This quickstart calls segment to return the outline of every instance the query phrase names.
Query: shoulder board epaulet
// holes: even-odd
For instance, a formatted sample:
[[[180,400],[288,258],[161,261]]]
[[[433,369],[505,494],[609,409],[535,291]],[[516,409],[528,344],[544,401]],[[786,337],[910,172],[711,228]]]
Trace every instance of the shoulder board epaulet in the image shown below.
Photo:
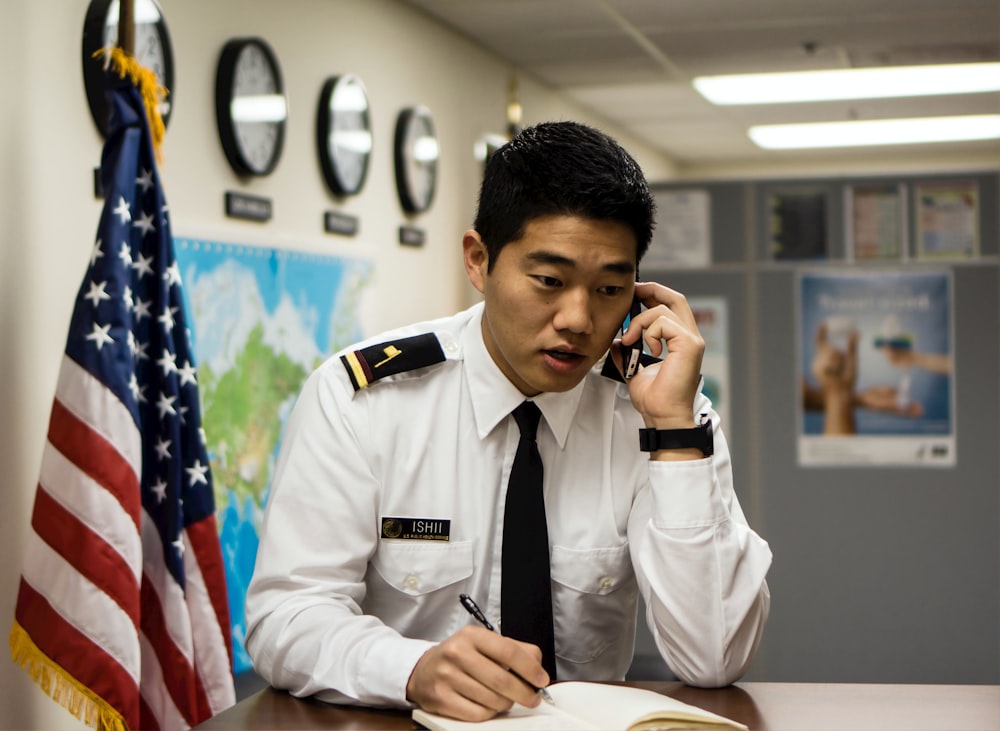
[[[385,377],[443,362],[446,358],[436,335],[431,332],[419,335],[386,342],[349,352],[340,356],[356,392]]]
[[[621,383],[625,383],[625,379],[609,353],[605,359],[601,372],[602,376]],[[639,362],[641,366],[646,367],[660,362],[661,359],[646,353],[641,353]]]

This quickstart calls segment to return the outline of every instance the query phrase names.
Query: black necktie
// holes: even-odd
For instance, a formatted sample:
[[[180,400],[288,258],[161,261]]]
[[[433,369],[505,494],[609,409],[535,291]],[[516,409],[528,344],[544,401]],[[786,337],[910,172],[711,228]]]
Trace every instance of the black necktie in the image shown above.
[[[536,433],[541,413],[533,402],[525,401],[512,412],[520,430],[520,438],[511,471],[506,499],[503,533],[501,591],[501,628],[504,635],[540,646],[543,655],[542,664],[553,682],[556,678],[548,537],[543,494],[543,467],[536,441]]]

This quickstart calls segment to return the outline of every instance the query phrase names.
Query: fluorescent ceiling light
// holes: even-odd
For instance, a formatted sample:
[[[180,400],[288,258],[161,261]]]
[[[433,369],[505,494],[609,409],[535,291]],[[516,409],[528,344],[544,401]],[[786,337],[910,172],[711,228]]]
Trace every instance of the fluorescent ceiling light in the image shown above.
[[[1000,91],[1000,63],[959,64],[869,68],[697,77],[692,82],[696,90],[709,101],[718,105],[738,105],[922,96]]]
[[[923,118],[769,125],[750,127],[748,134],[755,144],[765,149],[791,149],[905,144],[1000,139],[1000,114]]]

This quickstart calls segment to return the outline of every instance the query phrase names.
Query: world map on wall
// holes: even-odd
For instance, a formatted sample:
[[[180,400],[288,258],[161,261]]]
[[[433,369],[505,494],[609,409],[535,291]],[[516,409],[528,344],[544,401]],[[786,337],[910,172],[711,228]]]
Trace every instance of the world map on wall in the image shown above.
[[[244,602],[257,551],[259,530],[285,422],[306,377],[331,354],[362,338],[363,297],[374,272],[370,260],[332,256],[190,238],[176,238],[174,244],[183,283],[198,372],[204,430],[210,459],[233,633],[234,672],[241,673],[252,667],[244,646],[246,631]]]

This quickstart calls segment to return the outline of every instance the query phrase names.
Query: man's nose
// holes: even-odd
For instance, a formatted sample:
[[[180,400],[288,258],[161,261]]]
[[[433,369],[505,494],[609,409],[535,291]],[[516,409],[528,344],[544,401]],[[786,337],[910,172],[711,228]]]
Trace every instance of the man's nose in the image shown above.
[[[558,330],[566,330],[579,334],[589,334],[593,327],[593,308],[595,304],[587,292],[568,290],[560,301],[558,310],[554,319],[554,327]]]

